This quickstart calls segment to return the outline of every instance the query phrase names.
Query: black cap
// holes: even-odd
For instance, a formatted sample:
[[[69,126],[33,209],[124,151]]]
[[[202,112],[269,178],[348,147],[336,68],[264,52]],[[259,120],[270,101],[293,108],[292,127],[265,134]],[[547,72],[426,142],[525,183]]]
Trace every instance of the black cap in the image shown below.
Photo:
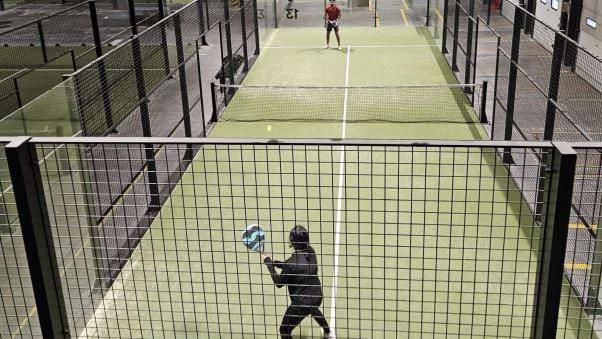
[[[300,225],[296,225],[290,232],[289,239],[292,245],[295,250],[301,250],[306,249],[309,245],[309,232],[304,227]]]

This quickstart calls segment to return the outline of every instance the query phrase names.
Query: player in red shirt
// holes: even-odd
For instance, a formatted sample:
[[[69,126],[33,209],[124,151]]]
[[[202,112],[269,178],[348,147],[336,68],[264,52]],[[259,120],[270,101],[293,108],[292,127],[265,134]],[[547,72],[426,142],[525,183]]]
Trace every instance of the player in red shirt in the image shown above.
[[[327,32],[326,39],[327,43],[325,48],[329,48],[330,34],[333,29],[334,29],[338,44],[338,49],[341,49],[340,45],[339,26],[339,21],[341,18],[341,10],[336,5],[334,0],[330,0],[330,5],[326,7],[325,11],[324,18],[326,22]]]

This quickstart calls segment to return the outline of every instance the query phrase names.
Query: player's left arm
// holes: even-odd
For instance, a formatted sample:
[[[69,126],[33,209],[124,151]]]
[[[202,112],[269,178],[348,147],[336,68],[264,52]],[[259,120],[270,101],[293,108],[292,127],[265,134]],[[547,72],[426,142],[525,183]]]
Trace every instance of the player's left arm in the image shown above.
[[[289,275],[286,271],[286,264],[278,261],[274,261],[268,256],[264,258],[264,262],[268,268],[272,279],[276,287],[280,288],[287,284]],[[282,269],[282,272],[279,274],[276,272],[275,267],[278,267]]]

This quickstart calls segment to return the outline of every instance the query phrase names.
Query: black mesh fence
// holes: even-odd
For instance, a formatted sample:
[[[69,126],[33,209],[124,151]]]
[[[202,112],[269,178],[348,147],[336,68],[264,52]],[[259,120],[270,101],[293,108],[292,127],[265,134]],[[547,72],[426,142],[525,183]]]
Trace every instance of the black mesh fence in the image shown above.
[[[562,33],[538,19],[524,8],[507,1],[492,1],[485,3],[475,2],[475,11],[481,22],[488,23],[489,28],[499,36],[495,53],[488,52],[493,45],[483,41],[478,42],[479,59],[484,54],[495,55],[496,61],[477,65],[477,69],[488,66],[488,70],[477,73],[495,73],[497,83],[495,87],[491,137],[497,140],[520,140],[597,141],[600,135],[598,118],[593,112],[600,111],[602,61]],[[599,272],[591,270],[596,240],[597,214],[595,203],[597,192],[596,183],[591,180],[595,167],[592,162],[598,151],[590,148],[583,157],[579,157],[582,175],[578,174],[578,182],[572,203],[571,222],[565,272],[566,286],[570,286],[570,292],[565,290],[566,295],[577,296],[578,304],[569,304],[573,309],[581,308],[589,314],[586,320],[579,317],[565,319],[562,326],[569,327],[569,323],[597,324],[596,308],[599,302],[597,296],[592,296],[592,290],[597,288]],[[503,160],[511,164],[524,165],[507,149]],[[541,162],[533,155],[521,161]],[[540,198],[531,208],[537,212]],[[588,337],[596,335],[587,331],[582,334]],[[530,182],[531,189],[535,189],[537,182]],[[514,170],[510,171],[516,176],[521,175]],[[483,74],[478,79],[487,77]]]
[[[587,331],[590,322],[597,329],[601,321],[602,307],[600,301],[602,250],[598,234],[601,213],[600,184],[601,186],[602,153],[598,143],[584,143],[574,145],[577,152],[577,165],[575,179],[571,219],[568,226],[569,232],[568,236],[563,293],[567,298],[564,307],[573,310],[572,314],[578,310],[583,310],[588,316],[586,320],[573,317],[567,317],[559,322],[559,334],[569,333],[573,327],[580,328],[579,337],[593,338],[599,336],[599,331]],[[577,300],[569,303],[568,299]]]
[[[75,97],[84,135],[99,136],[192,137],[205,136],[207,132],[206,105],[211,103],[209,83],[222,75],[229,76],[230,60],[237,60],[234,76],[228,80],[240,83],[257,53],[254,2],[235,4],[221,2],[221,12],[210,2],[197,1],[187,5],[74,74]],[[138,243],[131,240],[149,227],[158,207],[168,198],[172,186],[163,184],[172,180],[177,181],[179,171],[189,163],[193,148],[182,154],[149,144],[138,156],[140,160],[121,164],[118,159],[129,159],[131,155],[117,150],[107,156],[107,150],[91,145],[86,154],[89,158],[86,165],[90,170],[91,180],[107,184],[89,186],[95,205],[103,254],[107,258],[99,268],[98,276],[104,286],[110,285],[125,262],[121,258],[127,258]],[[130,197],[126,194],[140,183],[154,183],[146,193]],[[146,215],[144,221],[115,217],[124,213]],[[164,156],[180,165],[167,168],[167,163],[156,160]],[[216,17],[227,9],[225,17]]]
[[[445,38],[442,42],[444,43],[443,52],[458,82],[464,84],[475,83],[476,77],[478,36],[479,34],[479,21],[470,15],[470,12],[459,3],[447,1],[446,5],[447,20],[445,24]],[[472,92],[468,88],[465,93],[474,100]]]
[[[542,171],[545,162],[520,161],[520,177],[511,176],[497,149],[508,146],[518,159],[536,154],[538,159],[552,159],[552,145],[545,143],[487,143],[437,142],[421,144],[365,141],[231,141],[206,139],[44,138],[32,140],[40,163],[40,174],[48,211],[48,230],[54,239],[55,268],[60,277],[65,324],[73,336],[105,338],[151,336],[276,336],[289,301],[284,291],[276,288],[258,253],[250,252],[239,239],[246,225],[259,224],[266,232],[265,249],[275,261],[290,256],[288,230],[297,223],[309,230],[321,286],[321,311],[331,330],[339,337],[438,335],[518,337],[530,336],[535,320],[533,311],[542,297],[543,241],[551,224],[539,224],[529,206],[539,193],[523,183],[531,181],[558,182],[549,172]],[[99,214],[95,202],[99,193],[86,187],[111,185],[116,180],[130,183],[109,214]],[[155,153],[155,171],[146,166],[133,178],[124,175],[123,168],[136,168],[146,163],[149,146]],[[294,331],[306,337],[320,337],[318,327],[306,320]],[[151,192],[161,198],[151,214],[147,211]],[[107,251],[105,240],[112,237],[123,239]],[[107,263],[120,262],[111,268],[111,277],[104,275]],[[544,196],[563,193],[549,190],[545,184]],[[185,165],[179,160],[195,150]],[[571,317],[587,317],[572,309]],[[93,161],[87,152],[98,152]],[[568,308],[560,308],[560,318]]]

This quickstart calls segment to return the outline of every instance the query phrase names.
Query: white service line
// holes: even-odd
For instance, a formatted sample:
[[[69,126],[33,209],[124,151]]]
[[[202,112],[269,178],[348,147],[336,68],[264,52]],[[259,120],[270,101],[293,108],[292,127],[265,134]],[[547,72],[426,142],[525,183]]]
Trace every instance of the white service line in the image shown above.
[[[330,313],[330,320],[329,325],[331,330],[331,334],[330,338],[336,338],[336,302],[338,275],[339,256],[340,246],[340,234],[344,184],[345,166],[345,147],[341,145],[341,150],[339,174],[337,205],[335,221],[334,257],[334,267],[332,288],[331,292]],[[345,79],[344,104],[343,108],[342,139],[346,139],[346,119],[348,107],[349,65],[350,67],[350,44],[347,47]]]

